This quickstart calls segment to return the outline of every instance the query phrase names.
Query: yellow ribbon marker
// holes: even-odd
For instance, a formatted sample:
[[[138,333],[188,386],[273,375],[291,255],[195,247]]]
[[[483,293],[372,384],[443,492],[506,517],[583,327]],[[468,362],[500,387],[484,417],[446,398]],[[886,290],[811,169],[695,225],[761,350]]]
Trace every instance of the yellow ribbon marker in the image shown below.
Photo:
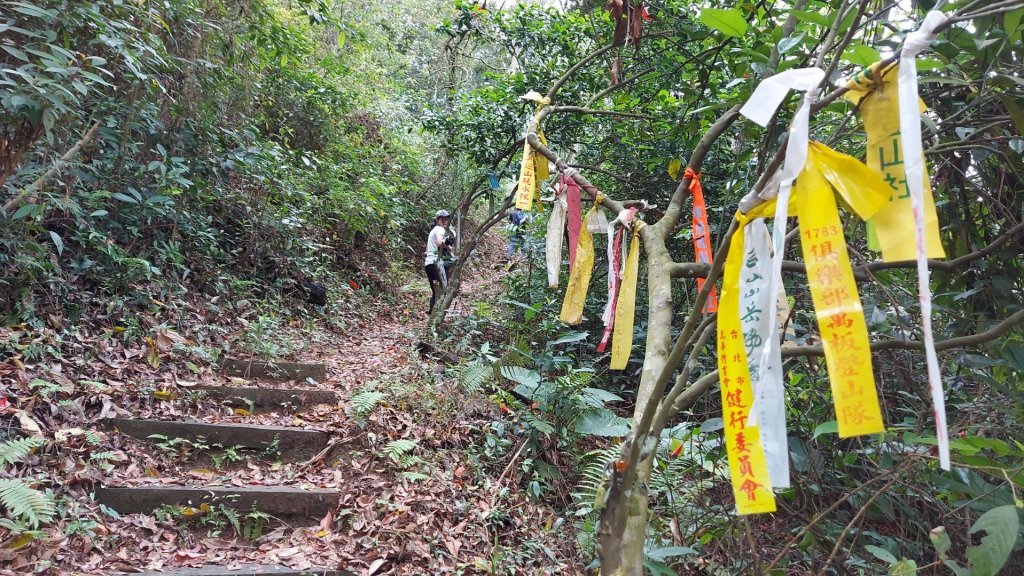
[[[527,140],[524,144],[523,157],[521,161],[520,177],[516,195],[516,207],[522,210],[531,211],[535,201],[539,211],[543,211],[543,207],[540,201],[540,181],[549,177],[549,167],[547,158],[537,154]],[[520,98],[537,104],[536,113],[530,125],[535,126],[538,137],[544,145],[548,144],[538,120],[538,115],[544,107],[550,104],[550,99],[541,95],[535,91],[531,91]]]
[[[861,219],[870,218],[888,203],[887,185],[872,170],[853,158],[836,152],[817,142],[810,144],[808,161],[794,188],[801,235],[801,244],[817,321],[826,359],[838,424],[839,437],[847,437],[883,432],[884,428],[872,370],[871,354],[866,324],[846,245],[833,186],[850,209]]]
[[[634,220],[632,238],[616,303],[614,333],[613,331],[610,369],[615,370],[621,370],[625,368],[631,355],[639,266],[640,232],[646,224],[639,220]]]
[[[582,319],[583,310],[593,270],[595,254],[592,234],[586,225],[582,225],[578,239],[576,251],[576,260],[571,273],[560,313],[560,320],[565,323],[571,325],[579,324]],[[593,214],[601,210],[600,205],[604,197],[603,193],[597,192],[593,207],[583,216],[583,223]]]
[[[884,177],[891,190],[889,202],[868,221],[868,248],[882,251],[882,259],[887,262],[914,260],[916,255],[915,228],[907,223],[913,223],[912,204],[904,166],[898,94],[898,63],[882,69],[880,61],[857,73],[847,84],[847,97],[855,103],[859,103],[867,137],[867,165]],[[943,258],[945,255],[939,234],[938,218],[927,172],[923,178],[925,223],[927,254],[929,258]],[[926,108],[921,101],[920,106],[922,111]]]
[[[536,164],[534,160],[534,151],[528,142],[524,142],[524,147],[518,186],[516,194],[516,208],[528,211],[532,209],[538,186],[536,171]]]
[[[538,154],[536,156],[536,171],[538,186],[540,181],[545,180],[550,177],[549,168],[549,162],[547,158],[542,155]],[[537,136],[543,145],[547,146],[547,141],[542,129],[538,124]],[[539,111],[540,105],[538,108],[538,113]]]
[[[725,266],[718,313],[718,365],[724,426],[731,481],[738,514],[743,515],[775,512],[776,506],[766,460],[757,426],[748,426],[748,417],[754,401],[739,308],[739,281],[745,253],[743,228],[754,218],[774,215],[775,200],[771,200],[746,214],[737,212],[738,229],[732,236]]]

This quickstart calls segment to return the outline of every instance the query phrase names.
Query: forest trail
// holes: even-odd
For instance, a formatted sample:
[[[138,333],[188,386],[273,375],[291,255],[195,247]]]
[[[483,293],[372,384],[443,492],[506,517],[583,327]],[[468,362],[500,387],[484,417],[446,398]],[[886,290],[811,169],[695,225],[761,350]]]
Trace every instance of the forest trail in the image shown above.
[[[537,527],[551,525],[556,514],[514,490],[505,492],[470,460],[485,428],[501,415],[492,401],[465,395],[443,365],[419,358],[414,347],[425,319],[419,311],[426,299],[426,283],[414,277],[379,314],[365,314],[338,334],[297,329],[291,336],[305,342],[295,364],[275,374],[273,365],[224,362],[197,382],[168,377],[145,365],[145,356],[130,353],[140,386],[127,385],[85,403],[102,409],[83,433],[98,437],[97,444],[75,443],[77,465],[54,470],[77,495],[89,529],[67,538],[60,529],[16,553],[5,551],[12,575],[44,561],[66,574],[132,573],[216,576],[223,574],[410,574],[491,573],[506,553],[544,553],[542,573],[577,574],[574,547],[561,536]],[[495,237],[472,265],[462,302],[494,302],[504,274],[503,245]],[[455,321],[473,305],[460,303],[454,310]],[[105,464],[100,472],[94,464],[98,453]]]

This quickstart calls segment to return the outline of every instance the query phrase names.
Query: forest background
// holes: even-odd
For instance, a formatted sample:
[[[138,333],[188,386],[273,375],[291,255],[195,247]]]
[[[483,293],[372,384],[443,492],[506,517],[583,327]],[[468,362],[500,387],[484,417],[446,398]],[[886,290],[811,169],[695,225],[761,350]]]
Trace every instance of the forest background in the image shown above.
[[[243,307],[246,329],[237,345],[261,356],[286,357],[290,351],[265,337],[297,315],[339,330],[371,300],[397,293],[420,268],[422,245],[434,209],[459,213],[461,262],[504,220],[534,104],[519,98],[533,89],[554,99],[544,130],[550,148],[612,197],[665,205],[706,133],[720,132],[701,160],[714,241],[719,242],[739,201],[768,171],[797,98],[765,130],[743,120],[719,123],[767,75],[820,61],[831,84],[892,53],[932,3],[803,0],[708,7],[686,1],[633,2],[625,30],[598,1],[496,8],[482,3],[402,0],[387,3],[172,0],[164,3],[48,0],[0,5],[0,202],[0,314],[20,335],[0,345],[4,359],[32,362],[68,353],[76,330],[111,331],[126,340],[144,341],[153,331],[144,316],[166,323],[219,296]],[[1017,511],[1024,461],[1020,435],[1024,334],[1021,330],[1024,113],[1021,91],[1021,8],[1020,3],[961,1],[940,6],[964,18],[944,31],[918,64],[926,115],[925,145],[948,259],[933,266],[936,339],[953,342],[941,353],[956,471],[941,473],[930,450],[935,442],[922,353],[893,345],[873,355],[888,431],[880,438],[838,439],[824,365],[812,355],[786,359],[792,487],[780,494],[780,512],[772,517],[736,518],[727,485],[720,402],[714,393],[698,395],[659,437],[649,484],[650,517],[641,536],[644,567],[652,573],[876,573],[993,573],[1024,567]],[[620,439],[630,432],[642,353],[622,372],[608,371],[606,357],[595,353],[603,290],[593,289],[583,326],[569,328],[556,320],[564,289],[548,289],[542,270],[544,217],[540,215],[524,250],[526,261],[508,276],[504,303],[475,303],[470,312],[444,319],[459,292],[458,276],[424,337],[464,358],[454,372],[470,394],[486,394],[510,412],[507,426],[492,426],[481,468],[499,471],[518,457],[517,489],[560,510],[587,562],[594,558],[608,469],[620,459]],[[921,325],[912,269],[873,264],[862,225],[851,219],[844,226],[872,339],[913,340]],[[864,131],[851,102],[824,99],[811,120],[812,138],[859,158],[864,156]],[[190,361],[214,363],[235,330],[238,308],[204,306],[203,327]],[[817,332],[805,276],[787,276],[793,344],[813,345]],[[697,297],[693,278],[710,271],[680,267],[670,297],[685,318]],[[667,249],[676,262],[694,262],[686,218],[671,231]],[[641,275],[634,345],[647,338],[646,269]],[[5,501],[10,532],[40,520]],[[312,282],[327,286],[326,306],[305,305]],[[697,375],[714,371],[714,355],[704,354],[692,370]],[[599,257],[593,285],[603,286],[607,268]]]

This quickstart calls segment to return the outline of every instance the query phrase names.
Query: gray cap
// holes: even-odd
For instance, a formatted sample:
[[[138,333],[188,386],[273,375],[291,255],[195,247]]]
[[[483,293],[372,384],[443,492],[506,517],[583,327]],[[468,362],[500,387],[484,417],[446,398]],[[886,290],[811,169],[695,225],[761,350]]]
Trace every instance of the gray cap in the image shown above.
[[[451,216],[451,214],[446,210],[442,209],[437,211],[435,215],[435,219],[440,218],[447,218]]]

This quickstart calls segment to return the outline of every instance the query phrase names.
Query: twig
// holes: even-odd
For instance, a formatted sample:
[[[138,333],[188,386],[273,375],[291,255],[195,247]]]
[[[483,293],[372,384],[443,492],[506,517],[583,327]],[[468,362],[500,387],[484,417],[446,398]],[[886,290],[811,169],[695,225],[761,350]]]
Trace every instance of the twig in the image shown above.
[[[1,212],[6,215],[11,213],[18,209],[24,202],[32,198],[38,191],[41,187],[44,181],[52,177],[67,163],[76,157],[84,146],[94,137],[100,126],[100,122],[96,122],[92,126],[75,144],[38,179],[24,188],[20,193],[3,205]]]
[[[899,478],[897,477],[888,482],[878,490],[864,503],[839,535],[834,546],[821,569],[818,573],[818,576],[823,576],[828,567],[838,552],[846,536],[853,527],[859,523],[864,514],[873,502],[895,484]]]

